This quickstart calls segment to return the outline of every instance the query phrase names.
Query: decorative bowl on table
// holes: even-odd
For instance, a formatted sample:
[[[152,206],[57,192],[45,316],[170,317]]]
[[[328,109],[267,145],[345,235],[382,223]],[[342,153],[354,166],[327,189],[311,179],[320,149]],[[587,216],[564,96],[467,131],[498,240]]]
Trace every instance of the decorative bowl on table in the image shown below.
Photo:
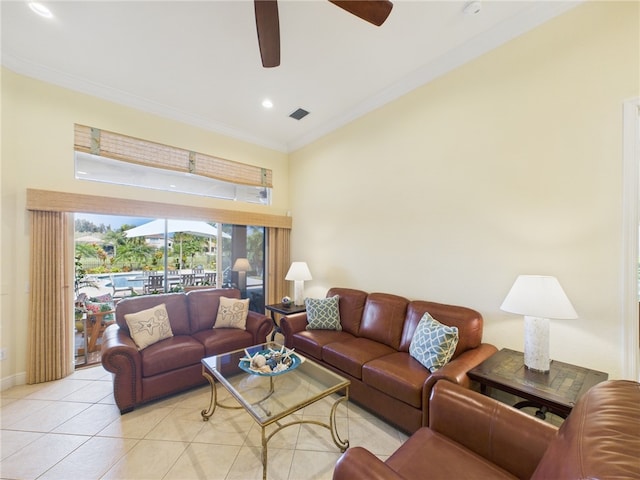
[[[274,376],[286,373],[298,367],[302,362],[301,358],[290,350],[283,346],[280,350],[272,349],[271,348],[259,351],[252,355],[245,349],[245,357],[241,358],[239,363],[239,367],[246,372],[251,374],[265,376]]]

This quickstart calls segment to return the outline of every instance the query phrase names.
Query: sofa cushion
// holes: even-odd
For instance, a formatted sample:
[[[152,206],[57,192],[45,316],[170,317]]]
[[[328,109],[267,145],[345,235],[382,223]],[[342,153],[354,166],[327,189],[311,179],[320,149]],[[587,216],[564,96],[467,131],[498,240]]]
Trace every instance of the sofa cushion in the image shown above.
[[[192,333],[213,328],[217,317],[219,306],[219,299],[223,296],[229,298],[240,298],[240,291],[236,289],[208,288],[209,289],[194,290],[190,291],[185,294],[187,301],[190,326]]]
[[[331,288],[326,295],[328,297],[339,295],[339,301],[340,320],[343,331],[347,332],[353,335],[357,335],[359,330],[365,303],[368,295],[366,291],[344,288]]]
[[[191,332],[186,296],[184,293],[169,293],[165,294],[144,295],[129,297],[120,300],[116,306],[116,321],[121,329],[122,327],[126,332],[130,331],[124,315],[151,308],[161,304],[165,304],[171,325],[171,328],[174,335],[189,335]]]
[[[288,348],[294,348],[319,360],[322,360],[322,348],[326,345],[331,343],[348,341],[355,338],[353,335],[344,331],[330,330],[313,330],[309,331],[302,331],[294,334],[287,341]]]
[[[179,335],[163,340],[152,345],[141,351],[142,367],[142,377],[149,377],[195,364],[199,364],[205,353],[203,345],[195,339],[190,336]]]
[[[458,327],[459,340],[452,358],[454,359],[463,352],[477,347],[482,343],[483,325],[482,315],[475,310],[465,307],[444,304],[419,300],[415,300],[410,302],[407,310],[407,314],[402,335],[402,340],[399,350],[408,352],[410,344],[418,324],[427,311],[435,320],[445,325]]]
[[[451,327],[443,325],[434,319],[426,312],[417,327],[412,341],[409,350],[410,355],[431,371],[435,371],[443,367],[451,358],[458,342],[458,331],[457,327]]]
[[[409,302],[406,298],[391,294],[377,293],[373,293],[368,295],[365,305],[358,335],[365,338],[387,345],[395,350],[399,349],[400,342],[406,315],[407,306]]]
[[[308,324],[306,327],[307,330],[342,330],[339,311],[339,296],[335,296],[319,299],[309,298],[305,299],[305,305],[307,314]]]
[[[390,346],[364,338],[354,338],[351,340],[325,345],[322,350],[322,360],[357,379],[362,379],[362,366],[366,363],[376,358],[393,353],[394,351]]]
[[[138,349],[141,350],[162,340],[173,336],[173,334],[165,304],[161,304],[135,313],[126,314],[125,318],[130,331],[131,336]]]
[[[220,297],[218,311],[214,328],[232,328],[245,330],[246,326],[246,321],[249,309],[249,299],[235,299],[224,297]]]
[[[424,384],[430,373],[424,366],[405,352],[397,352],[368,361],[362,368],[362,379],[367,385],[387,394],[392,393],[393,397],[416,408],[422,408],[422,392]]]
[[[402,478],[426,478],[438,480],[446,480],[463,478],[472,479],[513,479],[517,478],[499,467],[455,442],[427,428],[420,428],[414,434],[384,462]]]
[[[231,328],[213,328],[215,329],[205,330],[193,334],[193,338],[197,340],[204,345],[205,352],[205,356],[215,355],[234,350],[244,348],[253,343],[253,338],[251,333],[246,330]]]
[[[568,417],[560,427],[557,435],[549,445],[531,478],[537,480],[553,478],[607,479],[640,479],[640,383],[628,380],[610,380],[596,385],[580,398]]]

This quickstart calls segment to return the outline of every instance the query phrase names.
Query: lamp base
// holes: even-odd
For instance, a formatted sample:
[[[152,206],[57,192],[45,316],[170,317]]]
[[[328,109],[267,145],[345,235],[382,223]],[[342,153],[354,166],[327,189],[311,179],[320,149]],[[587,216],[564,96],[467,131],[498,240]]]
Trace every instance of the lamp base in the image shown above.
[[[300,280],[295,280],[294,283],[294,305],[297,306],[301,306],[305,304],[304,299],[304,281]]]
[[[529,370],[541,373],[548,373],[550,368],[549,347],[549,319],[536,317],[525,316],[525,333],[524,356],[524,364]]]

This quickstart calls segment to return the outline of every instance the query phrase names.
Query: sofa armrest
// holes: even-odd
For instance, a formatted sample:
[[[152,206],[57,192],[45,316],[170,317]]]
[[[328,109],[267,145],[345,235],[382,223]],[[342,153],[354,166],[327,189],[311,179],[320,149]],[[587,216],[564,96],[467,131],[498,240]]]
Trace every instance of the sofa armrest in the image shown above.
[[[340,458],[336,464],[333,474],[333,480],[355,480],[359,479],[374,480],[400,480],[404,479],[369,451],[361,447],[354,447],[348,449]]]
[[[115,401],[122,414],[132,410],[142,394],[141,370],[141,356],[132,338],[116,324],[112,324],[104,331],[101,350],[101,363],[106,370],[115,374],[113,380]]]
[[[299,313],[281,317],[279,324],[285,339],[285,345],[289,348],[293,347],[289,343],[292,335],[299,332],[304,331],[308,323],[307,318],[306,312]]]
[[[440,369],[432,373],[427,379],[423,387],[422,396],[423,405],[427,405],[434,385],[440,380],[445,380],[470,388],[471,380],[466,373],[498,351],[494,345],[484,343],[475,348],[465,351]],[[422,426],[428,426],[429,422],[429,408],[424,408]]]
[[[429,428],[433,431],[445,436],[511,473],[519,478],[530,478],[551,441],[557,434],[557,427],[489,397],[447,381],[440,381],[433,388],[429,406],[430,413]]]
[[[246,330],[253,335],[254,344],[264,343],[272,328],[272,322],[270,318],[263,314],[253,311],[249,311],[246,322]]]

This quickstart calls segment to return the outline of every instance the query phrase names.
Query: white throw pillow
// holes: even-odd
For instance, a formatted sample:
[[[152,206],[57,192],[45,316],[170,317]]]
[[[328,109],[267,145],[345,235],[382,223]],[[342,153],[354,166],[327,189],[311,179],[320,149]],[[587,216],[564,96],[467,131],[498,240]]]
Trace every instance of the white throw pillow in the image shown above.
[[[173,335],[165,303],[153,307],[133,314],[125,314],[125,319],[129,328],[131,336],[139,350],[143,349],[161,340],[172,337]]]
[[[249,309],[249,299],[243,299],[243,300],[232,298],[220,297],[219,307],[215,323],[213,328],[229,328],[246,329],[246,321]]]
[[[452,357],[458,342],[458,328],[444,325],[431,317],[429,313],[425,313],[417,326],[409,348],[409,354],[432,372],[442,368]]]

